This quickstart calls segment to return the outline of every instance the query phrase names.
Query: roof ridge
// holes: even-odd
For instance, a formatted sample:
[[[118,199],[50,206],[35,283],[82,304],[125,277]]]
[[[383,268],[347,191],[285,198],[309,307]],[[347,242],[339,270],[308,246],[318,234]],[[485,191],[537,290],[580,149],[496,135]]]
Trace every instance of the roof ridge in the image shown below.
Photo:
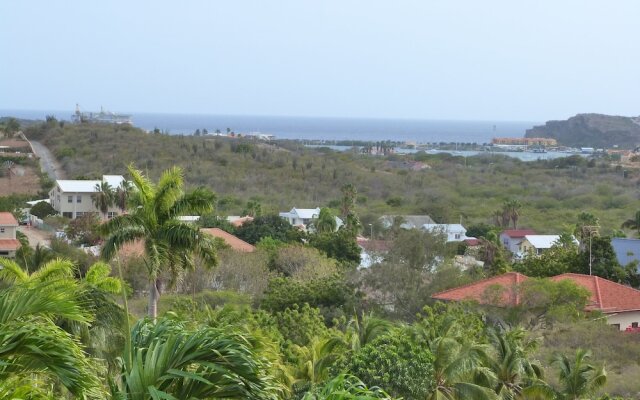
[[[477,281],[466,284],[442,291],[432,294],[431,297],[442,294],[452,291],[479,284],[479,283],[487,281],[506,275],[511,275],[515,273],[516,277],[521,276],[526,278],[529,279],[529,277],[523,274],[516,271],[511,271],[503,274],[487,278]]]
[[[596,296],[600,310],[604,308],[602,301],[602,298],[600,289],[598,276],[593,276],[594,282],[595,282],[596,292]]]

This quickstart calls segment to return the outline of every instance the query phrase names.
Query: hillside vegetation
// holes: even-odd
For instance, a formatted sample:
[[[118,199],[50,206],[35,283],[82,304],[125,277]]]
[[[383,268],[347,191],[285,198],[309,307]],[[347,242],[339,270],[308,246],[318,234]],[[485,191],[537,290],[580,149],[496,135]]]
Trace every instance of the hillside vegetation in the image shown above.
[[[127,164],[132,162],[155,180],[169,164],[184,167],[186,181],[192,186],[207,186],[218,194],[217,211],[222,214],[240,214],[250,199],[259,202],[263,213],[273,213],[294,207],[337,206],[341,187],[348,182],[354,184],[358,190],[357,211],[365,225],[384,214],[429,214],[438,222],[470,225],[483,222],[493,223],[495,212],[507,200],[513,199],[522,203],[518,226],[535,228],[542,233],[558,232],[575,223],[580,211],[588,211],[599,217],[604,233],[609,233],[637,211],[639,171],[628,171],[625,176],[619,168],[612,168],[607,161],[587,160],[579,156],[549,161],[525,162],[495,155],[464,158],[459,156],[418,154],[410,156],[391,155],[384,157],[335,152],[321,148],[308,149],[295,142],[285,141],[272,144],[236,138],[153,135],[129,126],[75,125],[67,124],[62,126],[44,125],[28,127],[26,134],[31,138],[40,140],[53,151],[70,177],[95,177],[105,174],[125,174]],[[417,161],[429,167],[412,171],[407,163]]]
[[[539,137],[554,138],[558,140],[559,144],[575,147],[611,148],[615,146],[632,149],[640,145],[640,120],[636,118],[598,114],[579,114],[566,120],[560,121],[548,121],[545,125],[533,127],[526,132],[526,137]]]

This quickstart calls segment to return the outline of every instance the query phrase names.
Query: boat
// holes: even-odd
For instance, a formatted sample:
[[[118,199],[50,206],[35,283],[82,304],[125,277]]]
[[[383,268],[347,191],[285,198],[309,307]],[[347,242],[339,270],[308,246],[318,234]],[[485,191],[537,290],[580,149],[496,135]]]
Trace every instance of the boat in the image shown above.
[[[117,114],[109,111],[105,111],[101,106],[100,112],[81,112],[78,104],[77,103],[75,113],[70,117],[74,123],[96,123],[119,124],[123,124],[132,125],[132,120],[131,115],[125,114]]]

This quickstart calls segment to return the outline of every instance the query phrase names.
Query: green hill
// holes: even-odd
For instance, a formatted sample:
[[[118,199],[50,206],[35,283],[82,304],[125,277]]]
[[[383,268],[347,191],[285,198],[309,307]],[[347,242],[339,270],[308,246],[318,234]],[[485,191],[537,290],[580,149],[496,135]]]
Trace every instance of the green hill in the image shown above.
[[[384,157],[335,152],[325,148],[306,148],[296,142],[283,141],[272,144],[235,138],[152,135],[130,126],[67,124],[63,127],[43,124],[27,129],[26,135],[43,141],[59,159],[69,178],[82,177],[97,177],[103,174],[124,174],[128,163],[132,162],[156,180],[161,171],[173,165],[184,168],[186,184],[193,186],[204,185],[218,193],[218,209],[220,213],[233,215],[241,212],[249,199],[257,199],[265,212],[287,211],[293,207],[339,206],[340,189],[344,184],[353,183],[358,189],[357,210],[365,227],[383,214],[428,214],[438,222],[472,224],[481,222],[492,223],[495,210],[507,199],[519,199],[523,204],[519,225],[536,229],[543,233],[555,233],[574,221],[581,210],[590,211],[600,217],[604,227],[610,230],[616,228],[637,211],[639,171],[630,171],[624,179],[621,173],[604,162],[589,161],[579,156],[549,161],[525,162],[496,155],[470,157],[418,154],[410,156],[391,155]],[[410,169],[414,162],[420,162],[429,167],[418,170]]]

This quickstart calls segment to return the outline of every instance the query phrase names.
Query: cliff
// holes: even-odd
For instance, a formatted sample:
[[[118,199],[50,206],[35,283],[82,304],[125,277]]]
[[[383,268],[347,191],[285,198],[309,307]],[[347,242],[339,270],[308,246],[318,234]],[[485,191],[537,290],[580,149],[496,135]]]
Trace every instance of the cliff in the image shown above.
[[[619,116],[612,116],[600,114],[579,114],[566,120],[560,121],[548,121],[545,125],[533,127],[526,132],[525,137],[537,137],[554,138],[562,145],[576,147],[610,148],[616,145],[622,148],[634,148],[640,145],[640,117],[635,118]]]

